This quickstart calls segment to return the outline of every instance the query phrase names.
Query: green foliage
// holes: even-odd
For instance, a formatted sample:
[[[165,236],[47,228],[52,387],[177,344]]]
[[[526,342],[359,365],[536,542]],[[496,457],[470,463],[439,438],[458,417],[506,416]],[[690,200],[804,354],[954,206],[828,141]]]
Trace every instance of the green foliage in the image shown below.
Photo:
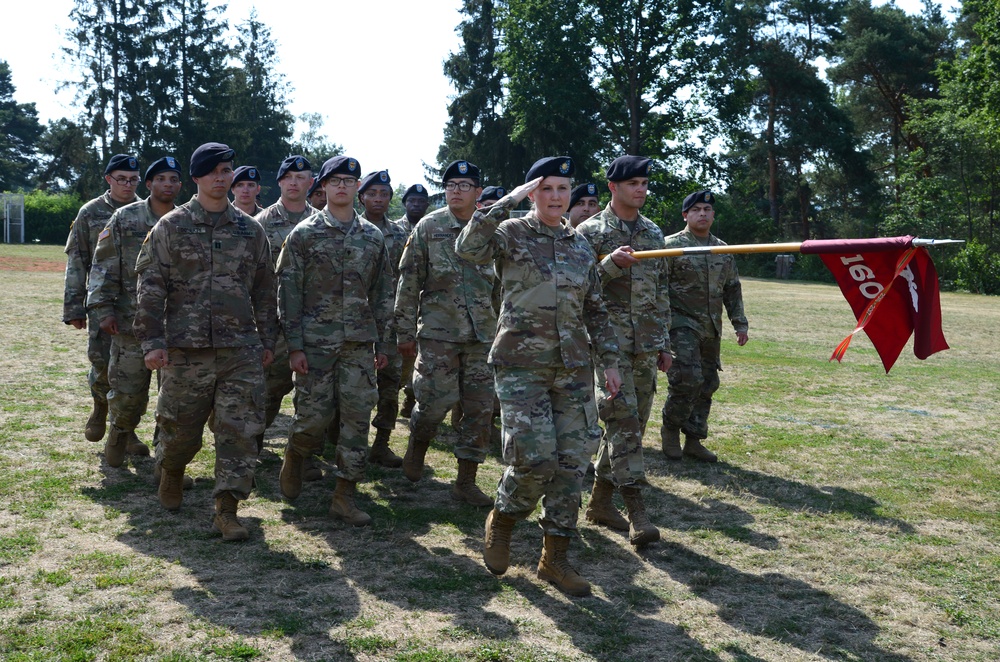
[[[35,145],[43,131],[38,121],[34,103],[22,104],[15,102],[13,97],[15,89],[11,81],[11,69],[6,61],[0,59],[0,192],[26,189],[30,184],[31,172],[34,168],[34,153]]]
[[[952,260],[956,272],[955,277],[955,284],[960,288],[976,294],[1000,294],[1000,254],[988,246],[973,239],[968,242],[964,249]]]
[[[35,191],[25,195],[25,241],[47,244],[61,244],[65,242],[71,225],[83,203],[77,195],[66,193],[49,193],[45,191]]]

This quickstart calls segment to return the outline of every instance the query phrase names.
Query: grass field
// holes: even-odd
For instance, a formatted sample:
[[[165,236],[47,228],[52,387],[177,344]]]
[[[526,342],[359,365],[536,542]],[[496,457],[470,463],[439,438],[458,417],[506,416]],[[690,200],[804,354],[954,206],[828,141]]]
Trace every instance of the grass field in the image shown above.
[[[667,464],[659,452],[657,413],[645,441],[650,515],[664,535],[660,543],[637,555],[620,534],[582,522],[570,557],[596,588],[593,598],[571,600],[534,577],[542,533],[531,520],[515,529],[512,569],[500,580],[488,574],[481,561],[483,510],[456,504],[448,497],[456,466],[444,443],[433,445],[427,459],[434,475],[413,486],[396,470],[371,469],[358,504],[374,517],[374,526],[357,531],[326,517],[334,480],[308,484],[293,506],[279,498],[277,479],[291,399],[269,434],[255,493],[240,510],[253,538],[244,544],[224,544],[210,526],[213,454],[210,442],[188,470],[197,479],[178,514],[159,508],[147,457],[113,470],[101,461],[102,444],[86,442],[81,432],[90,408],[84,334],[61,323],[62,280],[60,247],[0,247],[0,545],[0,660],[518,660],[995,660],[1000,658],[1000,474],[997,442],[1000,425],[1000,299],[957,294],[942,295],[945,334],[953,348],[921,363],[907,349],[887,376],[867,338],[856,338],[842,365],[826,361],[835,345],[853,328],[853,316],[838,291],[830,286],[754,280],[743,283],[752,342],[740,349],[729,335],[723,346],[723,385],[716,399],[709,445],[723,460],[717,465]],[[479,476],[484,490],[494,485],[501,471],[495,448]],[[405,446],[405,425],[400,420],[391,442],[398,453]],[[148,415],[138,433],[148,442],[153,428]]]

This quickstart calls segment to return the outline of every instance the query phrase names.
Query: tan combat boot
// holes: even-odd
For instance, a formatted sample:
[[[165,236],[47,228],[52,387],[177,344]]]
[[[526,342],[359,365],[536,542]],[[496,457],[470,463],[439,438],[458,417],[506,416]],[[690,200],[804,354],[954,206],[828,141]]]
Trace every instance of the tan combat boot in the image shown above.
[[[94,398],[93,410],[85,426],[85,438],[90,441],[94,442],[99,441],[104,437],[106,430],[106,422],[108,411],[108,405],[106,400],[101,400]]]
[[[368,459],[371,462],[387,468],[399,468],[403,463],[403,459],[393,453],[388,444],[390,434],[390,430],[384,429],[377,429],[375,438],[369,452]]]
[[[131,455],[144,457],[148,457],[150,454],[149,448],[142,442],[138,438],[134,430],[126,433],[126,452]]]
[[[567,553],[570,542],[569,537],[545,534],[543,541],[543,552],[537,568],[537,577],[551,583],[564,592],[577,597],[585,597],[591,594],[590,584],[571,566],[567,558]]]
[[[286,448],[283,461],[279,475],[279,480],[280,490],[283,496],[289,500],[294,500],[300,495],[302,488],[302,480],[303,456],[298,453],[288,444]]]
[[[171,511],[176,511],[180,509],[182,502],[182,496],[184,469],[176,470],[162,469],[158,492],[159,501],[164,508]]]
[[[117,468],[122,466],[125,459],[127,432],[115,426],[112,426],[105,444],[104,451],[105,459],[109,466]]]
[[[683,454],[702,462],[713,463],[717,462],[717,456],[702,445],[701,440],[685,434],[685,442]]]
[[[416,439],[414,434],[411,432],[409,438],[407,450],[402,463],[404,475],[412,482],[417,482],[421,480],[425,457],[430,441],[426,440]]]
[[[515,518],[500,512],[493,507],[486,519],[484,545],[484,562],[488,570],[495,575],[503,575],[509,568],[511,535],[516,522]]]
[[[303,458],[303,480],[307,482],[313,482],[322,480],[323,476],[322,469],[316,461],[314,456],[310,455],[310,456]]]
[[[629,529],[629,523],[615,507],[612,501],[614,486],[610,481],[600,478],[595,478],[591,498],[585,513],[586,519],[594,523],[604,525],[616,530],[625,531]]]
[[[329,515],[357,527],[370,525],[372,519],[368,514],[357,508],[354,499],[356,483],[338,477],[331,507],[329,511]]]
[[[664,455],[668,460],[675,461],[680,461],[683,454],[680,443],[680,433],[679,429],[664,424],[661,430],[661,449]]]
[[[153,480],[156,485],[160,484],[162,477],[162,469],[158,461],[154,464],[153,473]],[[188,490],[192,488],[194,484],[193,478],[184,473],[182,481],[182,490]]]
[[[628,510],[629,528],[629,541],[636,549],[660,540],[660,531],[648,520],[640,486],[630,485],[619,488]]]
[[[213,527],[222,534],[223,540],[228,541],[241,541],[249,538],[249,532],[239,521],[237,517],[238,500],[227,491],[216,498],[216,513],[213,520]]]
[[[471,460],[464,460],[458,459],[458,475],[452,489],[452,498],[457,501],[463,501],[477,507],[489,506],[493,504],[493,499],[480,490],[475,482],[479,464]]]

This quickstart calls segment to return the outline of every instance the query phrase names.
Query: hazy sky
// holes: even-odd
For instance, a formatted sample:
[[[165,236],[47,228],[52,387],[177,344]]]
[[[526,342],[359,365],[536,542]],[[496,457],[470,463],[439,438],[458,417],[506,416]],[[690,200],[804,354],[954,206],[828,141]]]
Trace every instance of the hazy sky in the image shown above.
[[[232,0],[226,15],[231,25],[239,24],[255,6],[260,20],[268,25],[279,48],[280,70],[293,87],[289,109],[295,115],[318,112],[324,116],[326,133],[332,141],[343,145],[347,154],[358,159],[365,172],[388,168],[394,184],[424,182],[421,161],[434,163],[447,117],[446,106],[454,91],[441,69],[446,56],[460,47],[455,28],[460,20],[460,0],[379,0],[375,2],[289,2],[285,0]],[[35,102],[41,122],[77,114],[71,92],[56,93],[57,86],[67,76],[68,66],[60,54],[73,0],[0,0],[5,25],[0,41],[0,58],[10,64],[17,102]],[[334,54],[338,62],[353,63],[333,73],[323,57],[325,49]],[[899,0],[895,3],[909,12],[921,11],[922,0]],[[958,0],[944,0],[946,9],[959,6]]]

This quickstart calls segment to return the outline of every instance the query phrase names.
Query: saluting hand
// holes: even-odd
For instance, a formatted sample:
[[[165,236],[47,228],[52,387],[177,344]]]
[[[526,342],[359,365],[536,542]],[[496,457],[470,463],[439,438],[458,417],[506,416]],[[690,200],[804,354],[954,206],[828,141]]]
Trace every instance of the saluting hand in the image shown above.
[[[513,199],[517,203],[519,203],[525,199],[529,193],[535,190],[542,181],[543,177],[539,177],[519,186],[509,192],[505,198]]]

